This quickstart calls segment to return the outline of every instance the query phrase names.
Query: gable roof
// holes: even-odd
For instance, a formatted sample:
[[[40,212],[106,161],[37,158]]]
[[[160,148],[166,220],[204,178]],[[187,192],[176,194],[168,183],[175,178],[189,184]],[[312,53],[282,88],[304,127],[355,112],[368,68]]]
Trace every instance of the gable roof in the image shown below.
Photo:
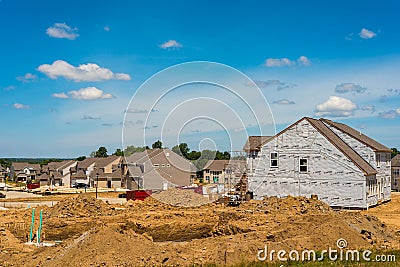
[[[103,168],[107,166],[117,160],[121,159],[123,157],[119,156],[112,155],[107,157],[101,158],[95,158],[96,168]]]
[[[337,148],[349,159],[364,172],[365,175],[372,175],[378,172],[366,161],[346,143],[328,127],[324,124],[322,120],[318,120],[310,118],[306,118],[309,122]]]
[[[15,172],[21,171],[22,170],[26,167],[30,168],[28,169],[33,169],[38,171],[41,170],[40,164],[30,164],[26,162],[12,162],[12,167],[13,167]]]
[[[400,154],[397,154],[396,156],[392,158],[391,162],[391,166],[394,167],[400,167]]]
[[[80,169],[86,169],[93,164],[96,160],[96,158],[87,158],[82,161],[78,161],[77,168]]]
[[[366,161],[355,151],[345,142],[337,135],[324,123],[325,119],[320,118],[320,120],[307,117],[303,117],[303,118],[294,123],[275,135],[275,136],[263,143],[260,147],[270,141],[274,138],[281,135],[294,126],[300,123],[301,121],[306,120],[319,132],[332,144],[337,148],[350,160],[366,175],[372,175],[377,174],[377,171]]]
[[[228,165],[229,161],[230,160],[209,160],[206,164],[203,169],[205,170],[207,169],[215,171],[222,171],[226,169],[224,168]]]
[[[391,149],[378,142],[367,136],[347,125],[342,123],[334,122],[330,120],[321,118],[320,120],[325,123],[326,123],[335,128],[345,133],[364,144],[368,146],[374,150],[378,152],[391,152]]]
[[[164,148],[162,149],[148,149],[142,152],[137,152],[126,158],[127,163],[131,163],[142,164],[146,162],[166,164],[170,164],[171,168],[180,169],[186,172],[195,172],[196,168],[193,163],[169,149]]]
[[[51,162],[46,165],[43,166],[43,169],[46,169],[54,171],[54,170],[63,169],[69,166],[75,164],[73,163],[78,162],[75,160],[64,160],[60,162]]]
[[[255,151],[259,151],[261,147],[262,144],[273,138],[273,136],[249,136],[243,148],[244,151],[246,152]]]

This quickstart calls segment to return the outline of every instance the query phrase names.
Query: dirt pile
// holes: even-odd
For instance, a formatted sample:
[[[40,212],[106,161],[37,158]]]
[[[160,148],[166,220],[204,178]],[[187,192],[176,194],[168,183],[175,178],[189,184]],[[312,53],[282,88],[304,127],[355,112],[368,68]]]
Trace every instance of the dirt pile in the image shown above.
[[[92,196],[84,194],[80,194],[76,197],[70,197],[62,200],[57,203],[53,208],[47,209],[45,213],[47,218],[55,218],[53,217],[62,218],[68,218],[73,217],[77,218],[82,217],[94,217],[103,215],[107,214],[111,211],[110,207],[102,201],[97,199]]]
[[[292,197],[291,196],[282,199],[277,197],[267,197],[260,201],[251,200],[240,205],[240,208],[247,209],[264,212],[266,214],[272,214],[290,216],[297,216],[309,214],[330,214],[334,213],[330,206],[323,202],[316,199],[312,199],[304,197]]]
[[[354,229],[366,240],[371,244],[383,248],[389,248],[400,249],[400,245],[399,240],[400,235],[394,230],[390,228],[384,223],[376,217],[371,215],[364,215],[359,212],[340,212],[340,216]]]
[[[336,249],[338,239],[347,239],[348,249],[399,249],[400,238],[392,228],[373,216],[351,211],[338,212],[333,210],[321,201],[299,197],[290,197],[283,199],[272,197],[259,201],[252,200],[237,207],[227,207],[221,204],[210,203],[206,205],[191,207],[179,207],[166,204],[150,197],[143,201],[130,201],[121,209],[120,205],[109,205],[99,202],[93,198],[80,195],[74,198],[67,198],[54,207],[45,211],[43,232],[46,241],[61,240],[61,244],[54,247],[32,248],[33,252],[26,252],[20,249],[15,253],[9,254],[3,262],[0,255],[0,265],[11,266],[185,266],[213,264],[219,265],[244,263],[258,260],[256,256],[259,249],[267,245],[269,249],[277,251],[283,248],[285,251],[310,249],[320,251],[330,248]],[[11,221],[22,221],[24,217],[29,223],[27,210],[0,212],[0,222]],[[185,192],[172,190],[163,193],[169,198],[171,193],[177,195]],[[10,246],[18,248],[18,240],[11,239]],[[12,238],[12,231],[6,233]]]
[[[153,198],[161,202],[169,204],[174,206],[185,207],[195,207],[203,205],[209,203],[209,200],[201,195],[190,190],[172,188],[165,191],[151,195]]]

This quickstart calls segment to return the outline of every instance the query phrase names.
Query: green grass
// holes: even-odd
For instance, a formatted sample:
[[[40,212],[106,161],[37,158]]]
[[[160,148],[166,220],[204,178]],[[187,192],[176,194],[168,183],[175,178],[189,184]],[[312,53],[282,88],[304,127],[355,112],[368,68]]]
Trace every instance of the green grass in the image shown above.
[[[372,260],[368,262],[362,259],[362,252],[360,252],[360,261],[342,261],[338,260],[336,261],[332,261],[326,256],[323,261],[298,261],[276,262],[271,263],[267,261],[264,262],[260,261],[248,262],[244,262],[236,264],[229,266],[236,267],[281,267],[279,266],[286,267],[292,266],[303,267],[323,267],[327,266],[338,267],[351,267],[356,266],[365,267],[373,266],[380,267],[400,267],[400,251],[396,250],[376,250],[368,257]],[[377,262],[373,261],[376,255],[395,255],[395,261],[389,262]],[[194,266],[211,267],[215,267],[220,266],[215,264],[207,264],[205,265],[191,265]],[[316,253],[318,258],[321,253]]]

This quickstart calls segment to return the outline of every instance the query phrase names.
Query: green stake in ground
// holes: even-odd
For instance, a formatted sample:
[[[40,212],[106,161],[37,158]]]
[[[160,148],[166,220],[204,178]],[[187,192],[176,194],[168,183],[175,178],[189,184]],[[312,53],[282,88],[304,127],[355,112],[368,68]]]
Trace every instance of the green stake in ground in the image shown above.
[[[32,242],[33,236],[33,232],[35,217],[35,208],[33,208],[32,211],[32,217],[30,229],[29,242]]]

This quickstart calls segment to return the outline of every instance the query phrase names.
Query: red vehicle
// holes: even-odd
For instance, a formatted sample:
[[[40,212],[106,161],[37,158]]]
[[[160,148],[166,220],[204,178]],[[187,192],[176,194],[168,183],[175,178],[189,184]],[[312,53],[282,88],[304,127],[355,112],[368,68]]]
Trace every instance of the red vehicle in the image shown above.
[[[37,188],[40,188],[40,182],[30,182],[32,183],[27,183],[27,188],[30,190]]]
[[[152,190],[131,190],[126,192],[126,199],[129,200],[143,200],[152,194]]]

